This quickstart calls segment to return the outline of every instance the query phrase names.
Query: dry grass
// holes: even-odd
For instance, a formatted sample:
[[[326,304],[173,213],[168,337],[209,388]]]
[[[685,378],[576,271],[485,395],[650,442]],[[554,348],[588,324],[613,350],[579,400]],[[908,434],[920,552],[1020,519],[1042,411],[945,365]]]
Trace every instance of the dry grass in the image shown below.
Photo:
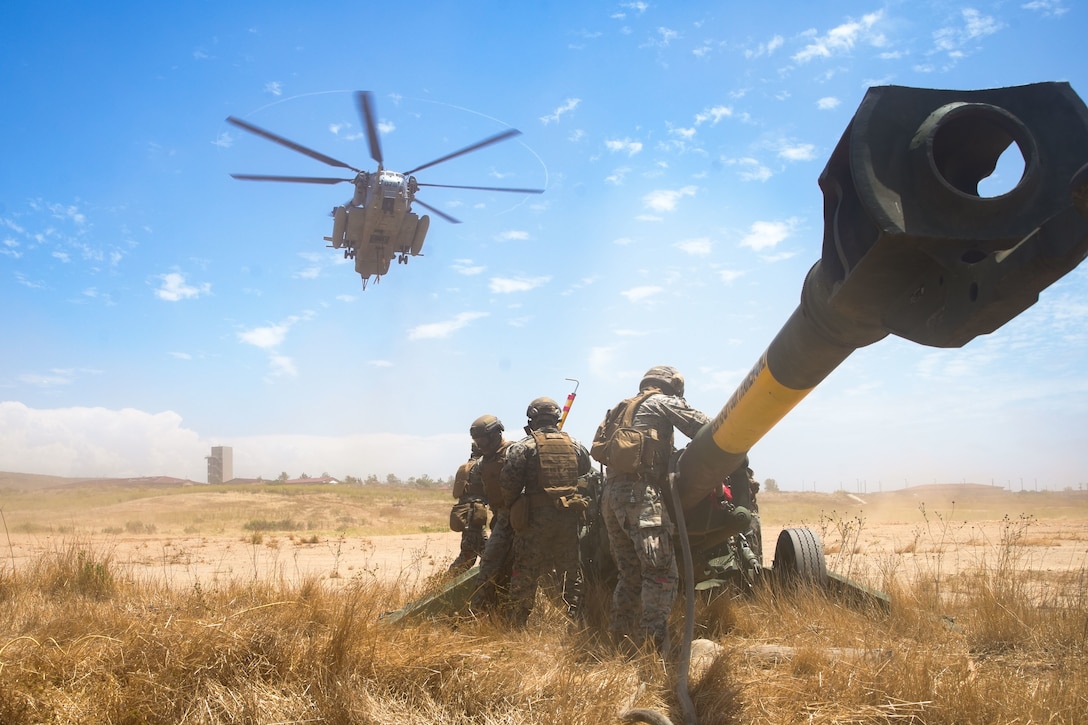
[[[681,723],[684,715],[675,692],[676,663],[617,654],[599,636],[607,594],[592,590],[588,627],[574,631],[543,591],[527,630],[512,631],[496,621],[452,618],[391,624],[381,615],[441,585],[442,579],[405,572],[400,578],[255,576],[165,581],[118,559],[110,545],[75,534],[19,564],[0,557],[0,723],[287,723],[446,724],[611,723],[631,707],[654,709]],[[830,513],[825,499],[805,514],[826,541],[830,568],[878,582],[893,597],[890,611],[852,607],[811,590],[794,592],[765,587],[748,597],[721,590],[699,595],[695,636],[719,642],[721,653],[695,668],[690,686],[699,725],[746,723],[1078,723],[1088,707],[1088,570],[1084,566],[1048,571],[1033,562],[1040,539],[1036,515],[997,515],[995,525],[981,530],[954,509],[924,508],[902,553],[890,550],[875,567],[865,555],[870,513],[846,508]],[[236,536],[263,536],[250,545],[257,556],[273,541],[306,543],[313,533],[244,529],[246,520],[279,521],[301,515],[271,505],[256,517],[248,506],[225,525]],[[132,498],[105,504],[118,518],[166,528],[170,525],[152,508],[131,517]],[[6,524],[36,517],[5,499]],[[323,514],[308,500],[306,516],[332,521],[344,505]],[[967,541],[972,542],[970,561],[952,562]],[[682,606],[673,615],[674,641],[682,630]],[[371,506],[400,508],[378,493]],[[775,498],[767,497],[762,509],[772,511]]]

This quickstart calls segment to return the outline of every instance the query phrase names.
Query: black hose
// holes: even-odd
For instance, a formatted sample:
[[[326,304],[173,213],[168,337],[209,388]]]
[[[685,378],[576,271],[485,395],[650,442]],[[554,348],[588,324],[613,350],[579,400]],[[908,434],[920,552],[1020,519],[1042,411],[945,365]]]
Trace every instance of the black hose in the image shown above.
[[[684,567],[685,620],[677,676],[677,695],[683,709],[685,725],[697,725],[695,709],[688,690],[688,677],[692,643],[694,631],[694,606],[695,602],[694,585],[694,570],[690,544],[688,539],[684,514],[675,483],[678,475],[675,471],[678,461],[669,477],[669,485],[683,557]]]

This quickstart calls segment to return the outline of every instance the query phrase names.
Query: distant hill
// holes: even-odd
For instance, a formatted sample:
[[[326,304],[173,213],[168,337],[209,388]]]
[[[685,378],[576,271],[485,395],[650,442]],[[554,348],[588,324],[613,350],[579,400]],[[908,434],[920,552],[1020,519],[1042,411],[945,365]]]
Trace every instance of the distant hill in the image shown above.
[[[92,485],[137,486],[142,487],[192,485],[199,482],[168,476],[153,476],[126,478],[81,477],[68,477],[10,472],[0,472],[0,489],[32,490]]]

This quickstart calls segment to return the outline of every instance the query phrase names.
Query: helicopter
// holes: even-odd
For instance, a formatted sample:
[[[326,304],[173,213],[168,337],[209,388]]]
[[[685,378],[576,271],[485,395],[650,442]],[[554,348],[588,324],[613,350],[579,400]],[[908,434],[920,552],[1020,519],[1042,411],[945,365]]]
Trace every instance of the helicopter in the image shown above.
[[[355,190],[351,200],[332,209],[333,234],[324,238],[331,248],[344,250],[344,258],[354,260],[355,270],[361,277],[364,291],[371,278],[376,282],[389,271],[391,261],[396,257],[398,264],[406,264],[411,256],[420,256],[430,223],[430,216],[412,211],[413,204],[421,206],[450,223],[461,223],[458,219],[416,198],[420,187],[446,188],[533,194],[543,193],[543,189],[450,185],[419,182],[413,174],[463,155],[520,135],[520,131],[511,128],[405,172],[398,172],[385,168],[377,124],[373,94],[368,91],[357,91],[355,100],[366,131],[371,158],[379,165],[376,171],[363,170],[292,141],[233,116],[226,119],[232,125],[331,166],[356,172],[353,178],[241,174],[230,174],[233,178],[243,180],[319,184],[353,183]]]

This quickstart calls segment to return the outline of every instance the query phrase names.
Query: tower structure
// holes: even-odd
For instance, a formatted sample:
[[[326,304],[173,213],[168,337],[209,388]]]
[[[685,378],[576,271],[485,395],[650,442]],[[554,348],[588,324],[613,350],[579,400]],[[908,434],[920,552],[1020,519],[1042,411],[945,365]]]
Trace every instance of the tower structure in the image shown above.
[[[207,483],[213,485],[221,484],[234,478],[233,469],[233,448],[225,446],[214,446],[211,450],[211,455],[207,457]]]

